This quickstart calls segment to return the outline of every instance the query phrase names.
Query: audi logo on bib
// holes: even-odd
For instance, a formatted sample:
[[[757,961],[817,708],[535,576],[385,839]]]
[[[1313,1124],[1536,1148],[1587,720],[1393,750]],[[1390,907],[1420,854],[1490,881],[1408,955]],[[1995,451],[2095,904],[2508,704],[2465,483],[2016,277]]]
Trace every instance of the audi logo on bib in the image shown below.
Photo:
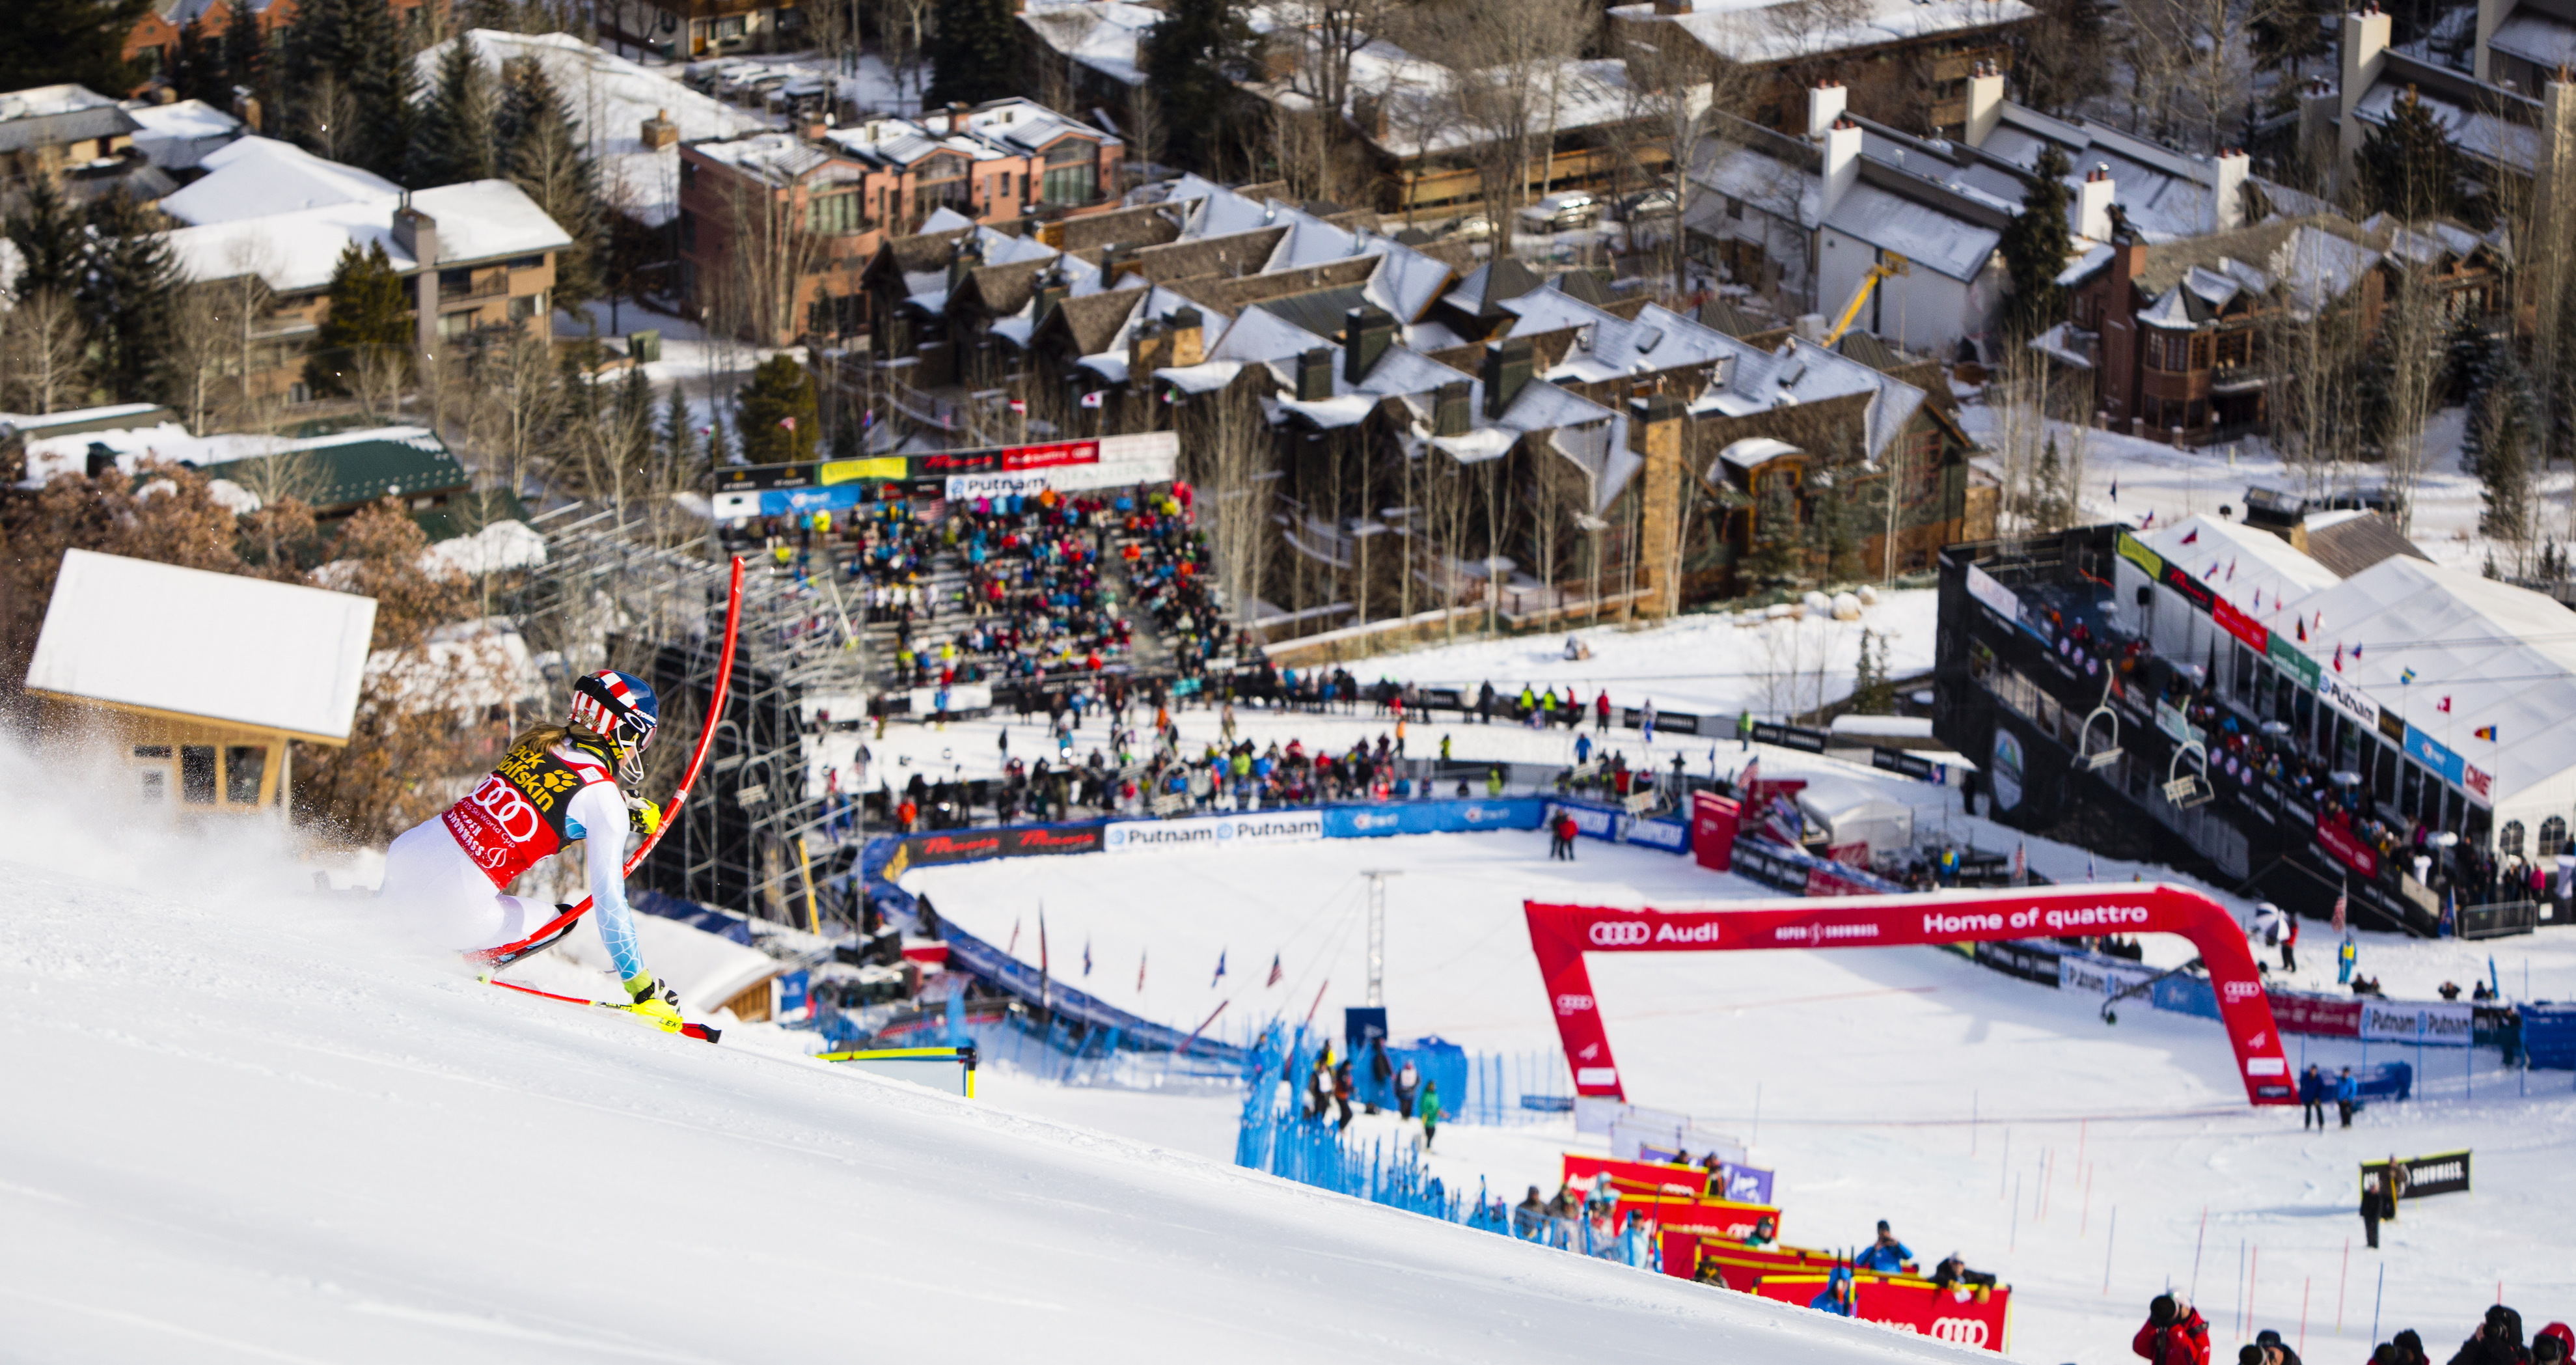
[[[1965,1318],[1939,1318],[1934,1323],[1931,1335],[1940,1340],[1973,1348],[1984,1348],[1988,1339],[1988,1327],[1984,1322]]]
[[[542,826],[542,817],[513,786],[496,773],[472,794],[474,803],[490,815],[502,833],[515,843],[524,843],[533,838]]]
[[[1638,920],[1608,920],[1594,922],[1589,929],[1590,941],[1594,946],[1613,947],[1642,945],[1650,941],[1653,931],[1645,922]]]

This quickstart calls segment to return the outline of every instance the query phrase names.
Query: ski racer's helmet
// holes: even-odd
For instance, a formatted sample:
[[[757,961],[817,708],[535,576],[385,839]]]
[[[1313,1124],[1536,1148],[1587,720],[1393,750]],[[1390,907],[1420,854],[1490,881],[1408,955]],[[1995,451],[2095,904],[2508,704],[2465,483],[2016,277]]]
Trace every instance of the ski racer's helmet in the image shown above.
[[[611,669],[580,678],[574,686],[570,712],[570,723],[590,730],[616,743],[621,751],[621,776],[626,776],[627,760],[642,754],[658,726],[658,698],[649,685],[639,678]]]

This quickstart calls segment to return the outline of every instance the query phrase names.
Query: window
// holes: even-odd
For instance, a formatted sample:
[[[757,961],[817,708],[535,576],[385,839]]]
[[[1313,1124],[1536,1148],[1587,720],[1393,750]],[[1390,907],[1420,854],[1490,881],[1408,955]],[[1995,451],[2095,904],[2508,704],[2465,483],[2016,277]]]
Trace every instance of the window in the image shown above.
[[[514,322],[522,322],[539,317],[546,311],[546,293],[541,291],[535,294],[513,297],[509,303],[509,317]]]
[[[2519,857],[2524,853],[2525,828],[2521,821],[2509,821],[2503,827],[2498,836],[2497,848],[2499,853],[2508,857]]]
[[[2220,367],[2239,366],[2250,363],[2250,355],[2252,336],[2250,332],[2241,331],[2224,334],[2217,338],[2216,351],[2216,362]]]
[[[1725,197],[1725,208],[1726,216],[1732,220],[1741,220],[1744,213],[1744,203],[1742,199],[1731,195]]]
[[[731,17],[717,20],[715,26],[716,37],[721,41],[740,41],[745,33],[745,19],[741,17]]]
[[[2567,825],[2563,817],[2553,815],[2544,820],[2539,828],[2537,855],[2540,859],[2553,859],[2561,853],[2567,851]]]
[[[545,264],[546,258],[542,253],[511,258],[503,263],[503,268],[514,271],[540,268]]]
[[[1097,197],[1097,144],[1081,139],[1066,139],[1047,149],[1040,197],[1043,202],[1054,204],[1083,204]]]
[[[470,293],[472,289],[472,270],[468,268],[446,268],[438,271],[437,288],[442,295],[458,295]]]
[[[2194,370],[2210,368],[2213,338],[2206,334],[2195,334],[2189,340],[2189,367]]]
[[[268,751],[263,746],[228,746],[225,751],[226,763],[225,801],[230,804],[258,805]]]
[[[2204,425],[2206,418],[2205,399],[2190,399],[2186,407],[2182,426],[2191,429],[2197,429]]]
[[[181,746],[181,794],[184,801],[191,804],[214,804],[216,797],[216,749],[212,746],[191,746]]]
[[[439,315],[438,334],[442,341],[456,341],[470,333],[476,324],[478,310],[466,309]]]
[[[846,235],[865,231],[867,224],[863,192],[852,191],[819,196],[809,199],[809,230],[817,234],[830,235]]]

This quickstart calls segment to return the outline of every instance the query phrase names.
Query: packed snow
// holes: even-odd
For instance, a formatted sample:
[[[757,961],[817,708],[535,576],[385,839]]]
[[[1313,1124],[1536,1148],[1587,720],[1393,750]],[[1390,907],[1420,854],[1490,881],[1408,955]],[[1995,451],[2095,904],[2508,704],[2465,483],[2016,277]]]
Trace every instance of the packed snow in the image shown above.
[[[9,1036],[11,1122],[0,1129],[0,1336],[12,1358],[104,1360],[741,1360],[869,1353],[1107,1361],[1382,1359],[1744,1359],[1858,1365],[1900,1358],[1967,1360],[1950,1347],[1435,1223],[1017,1109],[1012,1086],[971,1101],[797,1057],[778,1029],[746,1026],[717,1047],[644,1029],[625,1018],[490,989],[357,896],[312,894],[312,871],[263,824],[175,829],[108,801],[111,773],[0,751],[0,1026]],[[613,984],[568,962],[545,961],[540,983],[604,994]]]

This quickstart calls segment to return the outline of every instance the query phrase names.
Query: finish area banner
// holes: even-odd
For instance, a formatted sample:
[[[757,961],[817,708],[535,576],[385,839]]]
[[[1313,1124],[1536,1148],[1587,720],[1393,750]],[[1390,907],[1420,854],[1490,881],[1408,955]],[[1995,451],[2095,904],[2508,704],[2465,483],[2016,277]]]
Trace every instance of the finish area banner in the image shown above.
[[[2101,934],[2175,933],[2191,940],[2207,968],[2250,1103],[2295,1104],[2289,1065],[2244,932],[2228,910],[2194,891],[2161,883],[2011,889],[1973,894],[1887,895],[1748,902],[1671,911],[1524,902],[1532,942],[1580,1098],[1620,1101],[1627,1099],[1585,963],[1588,953],[1805,949],[1905,946]]]
[[[1981,1292],[1961,1286],[1941,1291],[1927,1282],[1903,1280],[1878,1281],[1863,1276],[1856,1285],[1854,1317],[1961,1346],[2001,1353],[2005,1349],[2011,1289],[1998,1286]],[[1753,1290],[1759,1297],[1806,1306],[1827,1287],[1827,1275],[1795,1275],[1766,1278]]]

